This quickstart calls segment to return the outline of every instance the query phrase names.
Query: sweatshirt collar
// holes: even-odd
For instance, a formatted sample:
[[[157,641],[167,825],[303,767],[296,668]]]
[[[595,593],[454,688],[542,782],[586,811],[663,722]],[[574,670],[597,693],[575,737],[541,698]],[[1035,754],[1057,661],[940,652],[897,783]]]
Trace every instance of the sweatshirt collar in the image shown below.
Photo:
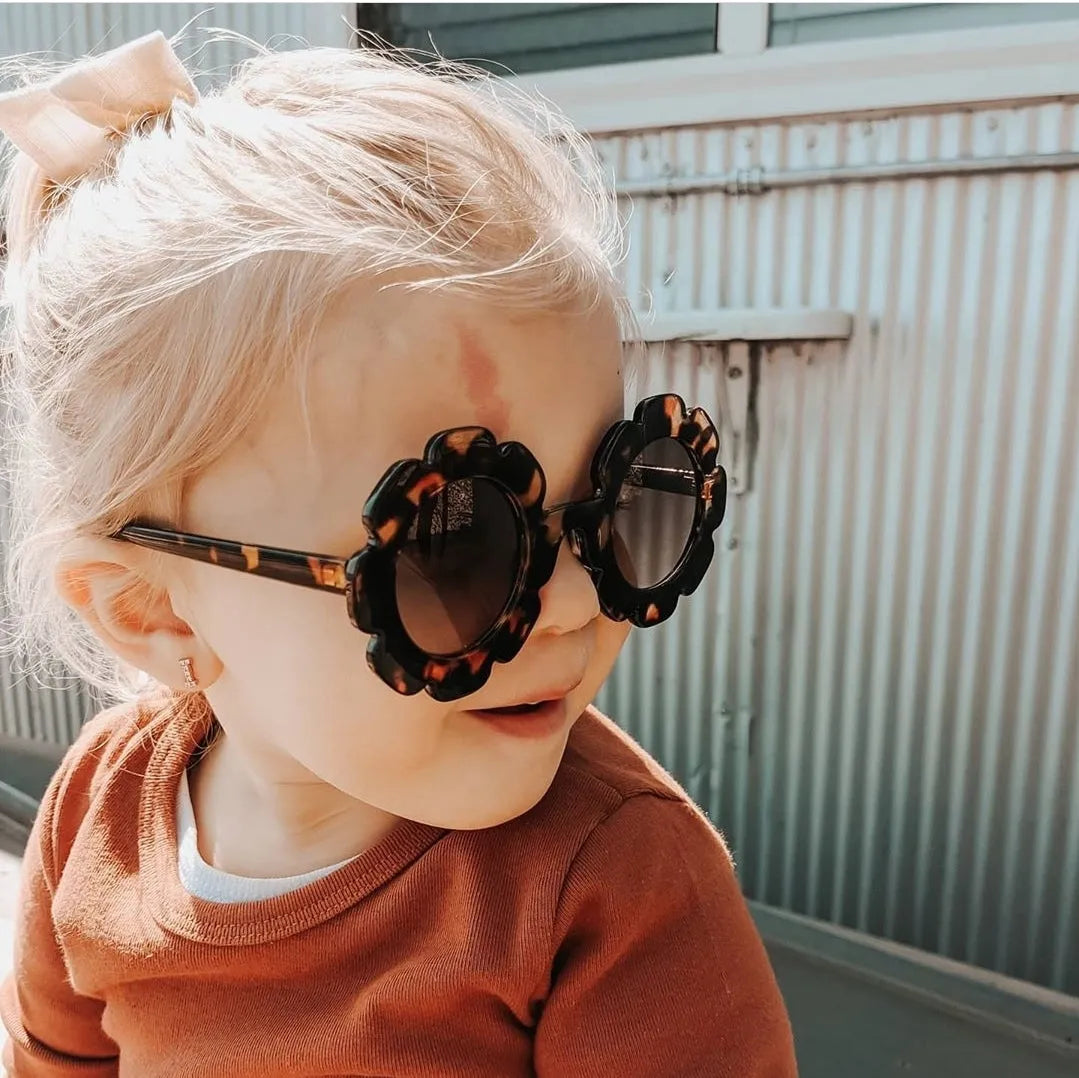
[[[148,760],[139,809],[139,854],[147,885],[147,898],[153,917],[163,927],[190,940],[223,945],[258,944],[286,938],[331,919],[398,876],[441,838],[448,830],[405,819],[373,846],[324,877],[281,896],[254,901],[220,904],[188,894],[179,878],[176,811],[179,782],[190,761],[211,736],[217,721],[203,694],[175,694],[167,708]]]

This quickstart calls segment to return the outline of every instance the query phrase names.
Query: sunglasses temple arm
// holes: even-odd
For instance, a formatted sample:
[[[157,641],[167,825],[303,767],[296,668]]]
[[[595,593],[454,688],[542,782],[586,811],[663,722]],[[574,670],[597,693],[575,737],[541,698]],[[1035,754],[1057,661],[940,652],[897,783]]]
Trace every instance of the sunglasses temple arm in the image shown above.
[[[111,537],[150,549],[306,587],[343,594],[348,590],[344,560],[333,556],[212,539],[208,537],[142,525],[128,525]]]
[[[650,465],[632,465],[625,479],[630,485],[695,497],[701,492],[696,473],[690,470],[675,468],[667,468]],[[720,469],[704,477],[703,493],[706,498],[710,497],[711,486],[720,473]]]
[[[706,502],[711,503],[716,497],[716,487],[719,487],[718,493],[725,503],[727,487],[727,476],[725,471],[722,467],[718,467],[713,471],[705,476],[701,494]]]
[[[649,465],[632,465],[624,481],[633,486],[657,490],[694,497],[702,496],[707,501],[711,500],[713,486],[726,475],[722,468],[717,468],[712,472],[704,476],[703,486],[700,484],[696,473],[688,469],[666,468]],[[545,509],[543,515],[544,519],[568,507],[602,501],[602,496],[580,502],[574,501],[556,504]]]

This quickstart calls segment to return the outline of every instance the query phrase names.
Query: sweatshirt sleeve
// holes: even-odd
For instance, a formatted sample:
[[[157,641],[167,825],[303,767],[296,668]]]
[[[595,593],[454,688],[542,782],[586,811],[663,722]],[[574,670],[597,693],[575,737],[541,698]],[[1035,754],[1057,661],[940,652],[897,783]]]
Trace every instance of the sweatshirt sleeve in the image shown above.
[[[30,834],[24,858],[15,926],[14,971],[0,987],[0,1016],[9,1039],[3,1049],[3,1066],[11,1078],[115,1078],[118,1074],[118,1048],[101,1028],[102,1002],[76,993],[70,983],[64,959],[53,925],[52,901],[57,879],[55,849],[61,794],[71,776],[72,749],[50,784]]]
[[[534,1059],[537,1078],[609,1076],[624,1078],[793,1078],[797,1073],[789,1020],[767,955],[739,888],[731,859],[720,835],[693,805],[647,793],[629,797],[592,831],[567,874],[555,921],[552,983],[535,1031]]]

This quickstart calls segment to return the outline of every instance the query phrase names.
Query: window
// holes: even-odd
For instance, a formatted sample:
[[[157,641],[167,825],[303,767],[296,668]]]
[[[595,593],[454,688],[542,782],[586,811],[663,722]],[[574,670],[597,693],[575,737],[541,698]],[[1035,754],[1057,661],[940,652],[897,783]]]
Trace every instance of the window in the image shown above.
[[[776,46],[915,33],[939,30],[952,30],[1056,19],[1079,19],[1079,3],[951,3],[929,4],[894,3],[778,3],[771,5],[769,45]]]
[[[437,51],[448,58],[468,60],[502,74],[541,71],[715,52],[717,5],[704,3],[589,4],[477,3],[390,3],[357,5],[358,27],[374,31],[393,44],[426,51]]]

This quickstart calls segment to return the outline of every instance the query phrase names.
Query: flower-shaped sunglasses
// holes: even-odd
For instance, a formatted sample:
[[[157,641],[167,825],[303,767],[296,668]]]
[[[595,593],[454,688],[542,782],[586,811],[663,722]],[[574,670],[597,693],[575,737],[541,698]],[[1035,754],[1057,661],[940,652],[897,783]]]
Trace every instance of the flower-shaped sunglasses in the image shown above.
[[[400,460],[388,469],[364,505],[363,520],[369,536],[367,544],[347,558],[228,541],[131,522],[112,538],[285,582],[343,594],[352,624],[371,636],[367,649],[368,664],[385,683],[403,695],[423,690],[439,701],[456,700],[484,686],[494,663],[513,660],[528,637],[540,614],[539,592],[552,576],[563,537],[592,577],[604,615],[648,627],[669,618],[679,598],[697,588],[714,554],[712,535],[724,517],[727,475],[717,464],[718,434],[703,408],[687,413],[681,397],[668,393],[640,401],[631,420],[618,421],[607,431],[591,463],[592,498],[545,507],[546,476],[529,450],[519,442],[501,443],[484,427],[453,428],[430,438],[421,459]]]

